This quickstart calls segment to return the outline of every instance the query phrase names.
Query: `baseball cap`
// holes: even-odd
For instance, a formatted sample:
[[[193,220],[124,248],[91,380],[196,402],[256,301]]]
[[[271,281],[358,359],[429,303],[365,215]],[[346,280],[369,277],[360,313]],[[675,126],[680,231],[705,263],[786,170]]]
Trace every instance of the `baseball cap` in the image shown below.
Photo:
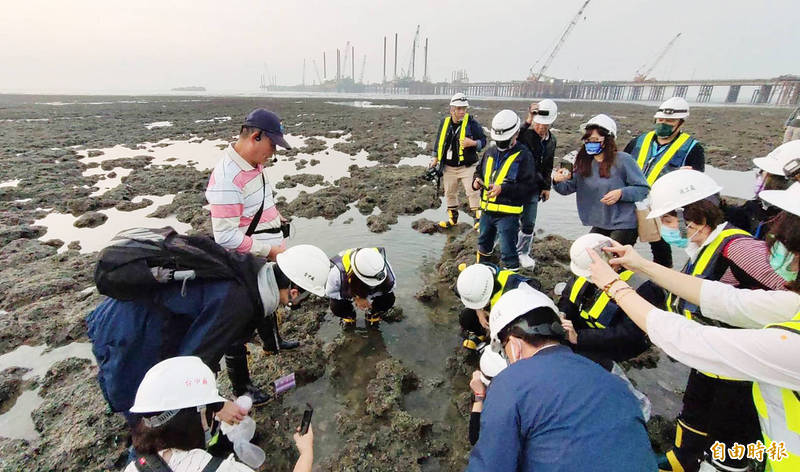
[[[272,141],[276,145],[286,149],[291,149],[283,136],[284,128],[278,115],[264,108],[257,108],[250,112],[245,119],[244,125],[261,129]]]

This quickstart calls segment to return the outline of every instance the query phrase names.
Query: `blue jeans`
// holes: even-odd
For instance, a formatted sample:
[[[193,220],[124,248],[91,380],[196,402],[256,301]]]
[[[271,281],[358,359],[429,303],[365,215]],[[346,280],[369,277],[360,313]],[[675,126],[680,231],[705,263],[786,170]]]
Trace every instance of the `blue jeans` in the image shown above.
[[[483,254],[490,254],[493,249],[495,241],[499,232],[502,265],[506,268],[511,269],[519,268],[520,263],[516,248],[519,228],[519,216],[508,214],[489,212],[484,211],[481,216],[480,223],[480,231],[478,239],[478,250]]]
[[[520,229],[522,233],[529,234],[533,234],[537,213],[539,198],[539,191],[531,200],[528,204],[524,205],[522,214],[520,216]]]

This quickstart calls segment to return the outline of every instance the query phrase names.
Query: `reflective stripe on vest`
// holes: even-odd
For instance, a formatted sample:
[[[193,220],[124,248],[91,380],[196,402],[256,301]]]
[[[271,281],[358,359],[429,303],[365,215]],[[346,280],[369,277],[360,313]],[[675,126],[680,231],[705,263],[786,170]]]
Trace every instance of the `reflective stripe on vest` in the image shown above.
[[[501,270],[496,276],[495,280],[499,283],[500,289],[491,297],[490,302],[490,308],[494,306],[495,304],[505,292],[505,290],[508,280],[511,275],[515,275],[514,271],[508,270]]]
[[[507,158],[500,169],[493,180],[492,176],[494,165],[494,158],[488,154],[484,174],[484,183],[487,187],[491,183],[497,186],[501,185],[505,179],[512,164],[520,153],[520,150]],[[497,197],[489,198],[487,189],[482,192],[481,203],[481,209],[494,212],[513,214],[521,214],[523,210],[523,206],[499,204],[495,203]]]
[[[655,164],[646,175],[647,183],[652,186],[659,176],[663,169],[679,150],[689,139],[690,135],[686,133],[681,133],[670,145],[664,154]],[[650,131],[645,137],[638,154],[637,165],[644,171],[645,166],[650,153],[652,141],[655,135],[655,131]]]
[[[729,238],[737,236],[751,236],[746,231],[736,228],[731,228],[722,231],[713,241],[703,248],[695,264],[693,269],[689,272],[691,265],[688,261],[682,272],[696,277],[705,278],[709,275],[709,271],[713,270],[716,262],[721,253],[724,248],[724,244]],[[707,325],[719,325],[716,322],[702,317],[698,307],[696,313],[690,310],[685,308],[685,301],[677,296],[673,298],[673,294],[669,293],[667,297],[667,310],[671,312],[681,314],[688,319]],[[700,372],[709,377],[730,380],[742,380],[721,376],[706,372]]]
[[[447,132],[450,125],[451,117],[448,115],[445,119],[441,130],[440,131],[437,149],[437,160],[441,162],[444,152],[444,144]],[[463,162],[464,158],[464,149],[461,143],[466,136],[467,125],[469,118],[469,114],[467,113],[462,120],[459,135],[459,149],[458,154],[459,162]]]
[[[599,296],[595,300],[588,312],[583,310],[581,305],[580,315],[591,328],[596,328],[603,329],[607,327],[598,321],[606,308],[610,301],[610,297],[605,293],[601,291]],[[588,280],[583,277],[579,277],[574,283],[569,298],[570,302],[577,305],[577,299],[582,289]],[[634,275],[634,271],[627,270],[619,274],[622,281],[627,281]]]
[[[769,447],[772,441],[785,443],[785,449],[789,456],[780,461],[772,461],[767,457],[768,464],[767,469],[776,472],[800,471],[800,393],[791,390],[771,385],[753,382],[753,400],[759,416],[765,446]],[[778,328],[790,331],[800,337],[800,312],[790,321],[768,325],[764,328]]]
[[[349,275],[352,274],[352,256],[357,248],[351,248],[341,252],[335,257],[330,260],[340,270],[340,296],[344,299],[350,299],[352,295],[350,291]],[[394,286],[395,277],[393,272],[387,263],[386,267],[387,275],[387,280],[391,286]],[[382,247],[372,247],[377,251],[386,259],[385,249]],[[386,282],[385,280],[381,285]]]

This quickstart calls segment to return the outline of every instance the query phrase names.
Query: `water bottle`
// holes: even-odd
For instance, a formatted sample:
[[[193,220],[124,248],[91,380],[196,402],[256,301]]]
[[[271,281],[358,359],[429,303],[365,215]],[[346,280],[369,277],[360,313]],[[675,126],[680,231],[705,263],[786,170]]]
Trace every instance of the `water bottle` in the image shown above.
[[[250,416],[246,416],[238,425],[230,425],[223,422],[221,425],[221,430],[229,439],[233,444],[233,448],[237,458],[250,467],[256,469],[262,465],[265,460],[265,452],[259,447],[250,442],[255,433],[256,426],[255,422]],[[252,407],[252,400],[248,395],[244,395],[237,398],[235,404],[248,413]]]

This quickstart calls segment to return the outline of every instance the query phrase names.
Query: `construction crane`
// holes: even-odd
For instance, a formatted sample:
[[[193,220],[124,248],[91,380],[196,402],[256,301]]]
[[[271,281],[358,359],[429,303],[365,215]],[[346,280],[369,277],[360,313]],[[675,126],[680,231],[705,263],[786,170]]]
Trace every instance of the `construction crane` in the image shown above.
[[[323,82],[317,65],[316,60],[312,60],[312,61],[317,78],[319,84],[321,85]]]
[[[342,77],[343,79],[346,75],[348,61],[348,57],[350,56],[351,47],[350,46],[350,41],[347,41],[345,48],[345,52],[342,70]]]
[[[682,33],[679,32],[671,39],[654,61],[644,72],[640,72],[646,65],[641,66],[636,72],[634,79],[635,82],[643,82],[647,80],[649,75],[654,69],[661,61],[667,53],[673,46]]]
[[[406,72],[407,74],[407,78],[414,79],[415,73],[415,53],[417,48],[419,37],[420,29],[420,25],[417,25],[416,32],[413,40],[412,45],[409,63],[409,66]]]
[[[542,78],[570,34],[576,25],[591,0],[586,0],[576,14],[569,23],[551,52],[542,65],[538,72],[534,73],[533,69],[539,61],[531,67],[529,71],[530,73],[528,80],[534,81],[538,81]]]
[[[364,54],[363,57],[361,67],[359,82],[363,84],[365,68],[366,60],[366,54]]]

